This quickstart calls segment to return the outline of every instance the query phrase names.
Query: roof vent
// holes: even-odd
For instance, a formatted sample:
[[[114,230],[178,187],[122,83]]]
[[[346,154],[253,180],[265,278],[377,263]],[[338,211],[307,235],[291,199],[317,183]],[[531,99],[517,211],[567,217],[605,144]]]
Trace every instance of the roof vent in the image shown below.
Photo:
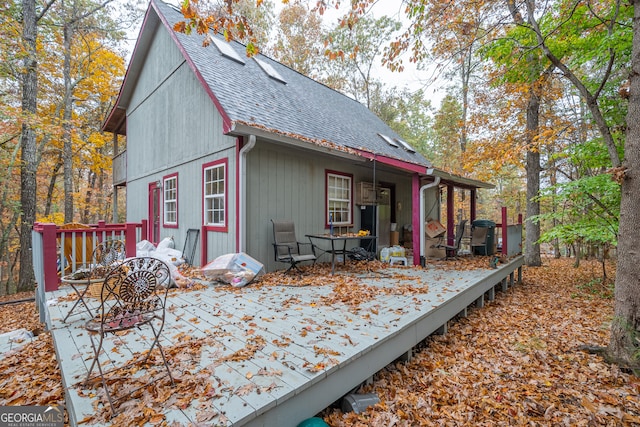
[[[383,134],[378,133],[379,136],[386,142],[390,145],[396,148],[398,148],[399,147],[397,143],[394,140],[387,136]]]
[[[211,38],[213,42],[216,46],[222,55],[230,59],[243,65],[245,64],[244,59],[240,57],[240,56],[233,48],[228,42],[221,40],[214,36]]]
[[[398,138],[394,138],[405,150],[411,153],[415,153],[416,152],[407,142],[403,140]]]
[[[286,84],[287,83],[281,75],[268,63],[262,60],[257,58],[254,56],[253,58],[256,62],[268,76],[284,84]]]

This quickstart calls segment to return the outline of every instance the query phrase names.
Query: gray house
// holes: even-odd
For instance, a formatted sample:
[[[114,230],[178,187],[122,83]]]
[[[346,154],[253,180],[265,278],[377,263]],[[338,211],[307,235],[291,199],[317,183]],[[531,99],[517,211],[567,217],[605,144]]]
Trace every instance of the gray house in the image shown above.
[[[269,271],[285,267],[274,261],[271,219],[292,219],[299,237],[326,232],[332,220],[334,229],[347,232],[368,229],[378,236],[378,249],[395,242],[390,230],[392,222],[398,225],[401,243],[414,248],[412,262],[417,265],[424,250],[424,219],[439,217],[440,207],[439,186],[467,188],[473,198],[476,189],[489,185],[439,171],[363,105],[267,57],[246,58],[244,45],[216,38],[209,47],[202,47],[203,37],[173,32],[174,24],[183,19],[179,10],[158,0],[151,1],[118,98],[103,127],[113,134],[117,153],[113,167],[116,209],[125,193],[127,221],[148,220],[148,237],[155,242],[172,235],[180,249],[189,229],[200,230],[194,265],[202,265],[222,254],[243,251],[265,264]],[[446,222],[450,235],[454,229],[452,208]],[[126,150],[118,150],[125,140],[117,136],[126,136]],[[476,206],[471,205],[472,220]]]

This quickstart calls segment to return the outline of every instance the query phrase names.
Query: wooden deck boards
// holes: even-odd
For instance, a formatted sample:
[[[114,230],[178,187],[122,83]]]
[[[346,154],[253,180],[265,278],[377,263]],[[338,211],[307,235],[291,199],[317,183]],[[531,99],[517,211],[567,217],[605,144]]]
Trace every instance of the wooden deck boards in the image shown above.
[[[402,280],[391,274],[366,273],[358,278],[363,291],[385,288],[387,293],[374,295],[358,304],[354,301],[330,302],[339,296],[331,285],[299,287],[277,286],[250,286],[237,290],[212,285],[204,290],[174,292],[169,298],[166,322],[161,342],[165,349],[179,344],[186,335],[206,342],[190,367],[191,373],[206,372],[218,394],[204,402],[197,401],[198,395],[185,410],[166,408],[165,417],[187,425],[196,421],[196,415],[208,405],[224,414],[222,425],[245,426],[295,426],[332,403],[403,354],[495,287],[513,284],[513,272],[521,268],[524,259],[517,257],[495,269],[456,271],[452,270],[401,268],[385,270],[402,273]],[[94,399],[82,386],[93,356],[89,337],[82,327],[89,315],[79,310],[65,324],[61,321],[73,302],[62,297],[70,290],[63,288],[47,295],[48,304],[47,323],[52,332],[67,398],[66,404],[72,426],[92,413]],[[118,364],[131,360],[133,354],[148,348],[149,335],[136,331],[135,336],[109,337],[103,354]],[[260,339],[263,346],[246,360],[227,360],[234,353],[247,348],[253,340]],[[413,291],[402,293],[403,287]],[[89,299],[94,307],[98,301]],[[182,373],[172,371],[178,378]]]

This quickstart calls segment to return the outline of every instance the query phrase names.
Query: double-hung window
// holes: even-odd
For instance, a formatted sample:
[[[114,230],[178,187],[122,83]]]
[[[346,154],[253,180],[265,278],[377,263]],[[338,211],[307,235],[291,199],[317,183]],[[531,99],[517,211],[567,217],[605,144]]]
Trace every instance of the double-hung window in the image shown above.
[[[178,227],[178,189],[177,185],[178,183],[178,174],[176,173],[163,177],[163,219],[164,227]]]
[[[331,224],[339,226],[352,224],[352,201],[353,196],[352,185],[352,175],[331,171],[326,171],[326,220],[327,224]]]
[[[227,159],[213,162],[203,165],[203,214],[204,225],[214,230],[224,231],[226,229],[227,207]]]

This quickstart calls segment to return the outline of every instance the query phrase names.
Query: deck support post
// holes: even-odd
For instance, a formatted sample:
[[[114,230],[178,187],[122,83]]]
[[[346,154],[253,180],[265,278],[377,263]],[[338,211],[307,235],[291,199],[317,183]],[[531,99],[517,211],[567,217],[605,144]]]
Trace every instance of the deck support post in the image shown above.
[[[413,359],[413,348],[411,348],[408,350],[399,357],[399,361],[400,360],[403,362],[411,362]]]
[[[439,335],[445,335],[448,331],[448,322],[446,322],[441,326],[435,331],[434,330],[434,334]]]
[[[501,282],[501,286],[502,292],[507,292],[508,288],[507,281],[507,277],[503,278]]]
[[[490,301],[490,302],[495,300],[495,287],[492,287],[492,288],[488,290],[488,301]]]
[[[468,314],[467,313],[467,307],[466,307],[456,315],[458,316],[456,317],[461,317],[466,318]]]
[[[513,288],[514,284],[514,272],[512,271],[509,276],[509,286]]]
[[[518,273],[517,278],[518,276],[517,282],[518,284],[522,284],[522,266],[519,266],[517,272],[518,270]]]
[[[484,306],[484,294],[475,300],[475,306],[478,308],[483,308]]]

